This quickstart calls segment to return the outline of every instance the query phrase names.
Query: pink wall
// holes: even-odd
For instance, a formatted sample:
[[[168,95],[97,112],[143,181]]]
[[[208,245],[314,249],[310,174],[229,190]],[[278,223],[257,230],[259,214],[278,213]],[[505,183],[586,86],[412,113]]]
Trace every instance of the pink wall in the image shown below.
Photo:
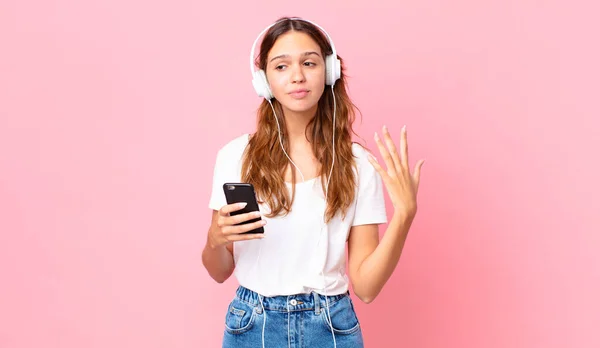
[[[226,305],[234,293],[235,279],[219,286],[210,279],[200,261],[209,222],[208,200],[215,151],[229,139],[254,128],[254,111],[260,100],[252,90],[248,61],[249,48],[259,30],[281,15],[298,15],[314,20],[329,30],[350,73],[351,94],[365,116],[355,127],[371,147],[373,132],[385,123],[397,132],[404,123],[408,125],[412,159],[425,158],[419,212],[402,259],[387,287],[372,305],[356,304],[368,347],[540,347],[600,347],[600,256],[600,222],[598,216],[599,82],[598,6],[580,1],[377,1],[242,2],[160,1],[7,1],[0,4],[0,348],[47,347],[216,347],[220,344]]]

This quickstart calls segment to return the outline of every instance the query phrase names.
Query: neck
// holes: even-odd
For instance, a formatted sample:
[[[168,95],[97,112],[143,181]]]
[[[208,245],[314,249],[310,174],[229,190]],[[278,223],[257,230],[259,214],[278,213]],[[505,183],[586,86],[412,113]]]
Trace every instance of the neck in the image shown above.
[[[287,110],[284,114],[285,119],[286,123],[286,130],[290,140],[290,146],[307,144],[308,142],[305,135],[306,128],[309,123],[315,116],[316,112],[316,107],[315,110],[308,110],[304,112],[296,112]]]

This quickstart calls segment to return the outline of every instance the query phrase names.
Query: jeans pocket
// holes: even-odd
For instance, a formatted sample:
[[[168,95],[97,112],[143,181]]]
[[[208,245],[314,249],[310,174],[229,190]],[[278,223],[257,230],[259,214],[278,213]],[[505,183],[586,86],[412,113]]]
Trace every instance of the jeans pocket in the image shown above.
[[[335,334],[346,335],[354,333],[360,329],[360,325],[350,298],[351,297],[347,296],[330,305],[329,310],[329,316],[328,314],[327,308],[322,308],[321,317],[323,323],[328,330],[334,329],[333,330]],[[331,318],[331,327],[330,324],[329,317]]]
[[[232,334],[241,334],[247,332],[253,327],[256,315],[254,306],[240,300],[236,296],[229,305],[225,320],[225,327],[226,331]]]

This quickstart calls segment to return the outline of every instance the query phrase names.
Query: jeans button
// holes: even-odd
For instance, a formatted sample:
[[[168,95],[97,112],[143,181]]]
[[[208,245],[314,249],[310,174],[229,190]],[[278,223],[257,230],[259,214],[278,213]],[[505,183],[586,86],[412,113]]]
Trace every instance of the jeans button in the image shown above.
[[[297,305],[297,300],[296,299],[292,299],[290,302],[291,305],[293,306]]]

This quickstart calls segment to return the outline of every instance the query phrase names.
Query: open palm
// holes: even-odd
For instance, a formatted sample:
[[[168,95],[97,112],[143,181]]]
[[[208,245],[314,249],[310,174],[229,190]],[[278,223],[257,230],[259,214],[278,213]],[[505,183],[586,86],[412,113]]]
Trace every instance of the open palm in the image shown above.
[[[369,161],[380,174],[385,185],[393,205],[395,213],[399,213],[406,217],[412,218],[416,214],[417,208],[417,196],[419,185],[421,169],[425,160],[419,160],[415,166],[415,170],[411,173],[409,162],[407,136],[406,126],[403,127],[401,131],[399,153],[396,147],[387,127],[383,126],[383,140],[375,133],[375,141],[382,157],[385,163],[386,168],[384,169],[373,156],[369,156]]]

